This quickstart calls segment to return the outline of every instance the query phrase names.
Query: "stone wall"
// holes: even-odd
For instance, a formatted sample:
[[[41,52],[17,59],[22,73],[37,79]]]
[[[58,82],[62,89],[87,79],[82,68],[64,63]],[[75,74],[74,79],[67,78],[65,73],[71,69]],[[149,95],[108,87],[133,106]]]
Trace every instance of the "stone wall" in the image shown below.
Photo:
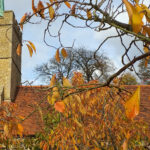
[[[21,80],[21,56],[16,55],[16,51],[18,43],[21,43],[22,39],[22,35],[15,19],[14,13],[11,11],[7,11],[4,13],[4,17],[0,17],[0,87],[3,87],[4,89],[4,100],[13,101],[15,97],[16,91],[16,86],[20,84]]]

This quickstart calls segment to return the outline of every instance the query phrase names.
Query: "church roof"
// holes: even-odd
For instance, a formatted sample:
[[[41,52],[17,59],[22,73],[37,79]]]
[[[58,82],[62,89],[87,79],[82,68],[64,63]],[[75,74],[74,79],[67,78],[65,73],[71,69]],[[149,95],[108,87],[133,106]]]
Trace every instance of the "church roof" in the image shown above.
[[[15,101],[16,105],[17,103],[17,108],[14,113],[23,117],[24,117],[25,120],[23,122],[24,132],[23,134],[28,136],[33,135],[34,135],[40,131],[42,131],[43,123],[42,125],[41,113],[40,109],[41,109],[45,112],[50,112],[50,108],[48,102],[47,103],[47,98],[48,86],[19,86],[17,89],[17,93]],[[141,93],[140,108],[140,112],[139,117],[142,118],[150,125],[150,85],[141,85]],[[132,85],[128,86],[124,86],[130,91],[134,91],[137,87],[136,85]]]
[[[49,109],[49,106],[47,102],[47,98],[48,87],[44,86],[19,86],[17,89],[16,97],[15,102],[16,105],[17,103],[17,108],[14,113],[17,115],[15,116],[20,116],[23,118],[24,118],[23,124],[22,124],[24,128],[24,135],[34,135],[42,130],[43,125],[41,116],[40,112],[41,113],[40,109],[45,112]]]

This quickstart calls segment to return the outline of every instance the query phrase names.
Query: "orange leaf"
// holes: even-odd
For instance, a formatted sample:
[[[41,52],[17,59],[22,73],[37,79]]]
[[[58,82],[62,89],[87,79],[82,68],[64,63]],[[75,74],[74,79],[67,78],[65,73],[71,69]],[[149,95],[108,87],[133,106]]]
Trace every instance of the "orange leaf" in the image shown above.
[[[64,58],[67,58],[68,55],[65,49],[63,48],[62,47],[61,53]]]
[[[65,106],[64,102],[60,101],[61,102],[56,102],[54,106],[56,111],[61,112],[61,113],[64,112],[65,108]]]
[[[49,15],[51,19],[53,19],[55,15],[55,12],[52,6],[50,6],[49,9]],[[48,6],[49,6],[48,2],[47,5]]]
[[[28,42],[34,51],[35,53],[36,51],[36,49],[34,44],[30,41],[28,41]]]
[[[37,17],[36,11],[37,13],[37,9],[34,5],[34,0],[32,0],[32,8],[33,12]]]
[[[64,2],[67,7],[71,9],[71,6],[69,2],[67,1]]]
[[[50,0],[51,3],[53,3],[53,0]]]
[[[59,49],[57,49],[55,56],[56,61],[59,62],[60,62]]]
[[[148,65],[148,64],[150,57],[148,57],[150,56],[146,57],[145,62],[145,64],[144,64],[146,68]]]
[[[43,150],[49,150],[49,147],[47,143],[44,143],[43,148]]]
[[[125,140],[122,146],[123,150],[128,150],[128,144],[127,140]]]
[[[45,18],[44,15],[44,6],[42,2],[43,1],[39,1],[38,6],[39,15],[43,18]]]
[[[75,15],[75,9],[76,5],[75,3],[72,7],[71,12],[72,15]]]
[[[125,107],[126,113],[127,118],[132,119],[134,119],[136,115],[137,116],[139,114],[139,110],[140,100],[140,86],[138,86],[138,87],[134,93],[129,100],[125,103]]]
[[[27,17],[27,13],[26,12],[22,18],[21,18],[20,22],[20,26],[23,31],[23,23],[25,22]]]
[[[145,33],[146,32],[150,38],[150,27],[144,26],[143,27],[143,32]]]
[[[21,137],[22,137],[23,131],[23,126],[20,124],[16,125],[18,126],[18,133],[20,136]]]
[[[87,15],[88,19],[91,19],[92,17],[92,15],[90,11],[88,9],[87,11]]]
[[[22,120],[26,119],[24,118],[26,117],[21,116],[17,116]]]
[[[147,67],[149,59],[150,59],[150,56],[147,56],[145,60],[145,67]],[[145,45],[143,49],[145,53],[149,52],[148,46],[150,45],[146,45],[146,47]]]
[[[17,48],[16,52],[19,57],[21,54],[21,44],[19,43],[17,47]]]
[[[42,148],[44,146],[45,142],[46,141],[41,141],[40,144],[40,148]]]
[[[33,50],[32,47],[28,44],[26,44],[28,48],[30,56],[31,58],[33,54]]]

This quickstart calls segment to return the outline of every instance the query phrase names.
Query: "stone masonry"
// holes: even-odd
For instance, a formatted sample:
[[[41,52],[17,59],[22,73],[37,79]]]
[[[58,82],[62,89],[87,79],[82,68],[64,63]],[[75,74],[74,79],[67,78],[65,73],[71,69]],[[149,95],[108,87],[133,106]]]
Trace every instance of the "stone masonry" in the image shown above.
[[[22,39],[22,34],[17,24],[17,22],[15,19],[14,13],[11,11],[7,11],[5,12],[4,13],[4,17],[0,17],[0,101],[4,100],[7,101],[13,101],[15,98],[16,93],[16,89],[17,85],[20,85],[21,79],[21,56],[16,55],[16,51],[18,43],[21,43]]]

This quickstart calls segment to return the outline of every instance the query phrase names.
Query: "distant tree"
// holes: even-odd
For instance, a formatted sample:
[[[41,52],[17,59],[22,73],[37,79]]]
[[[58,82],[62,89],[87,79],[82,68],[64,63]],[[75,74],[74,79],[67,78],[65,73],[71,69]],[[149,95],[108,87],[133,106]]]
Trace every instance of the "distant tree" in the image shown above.
[[[78,71],[83,73],[85,80],[88,81],[95,79],[102,81],[104,81],[109,77],[111,72],[115,69],[112,63],[108,57],[104,56],[104,54],[98,54],[94,55],[94,52],[86,49],[84,48],[80,48],[78,49],[68,50],[67,53],[68,53],[68,57],[65,59],[61,58],[60,63],[57,62],[55,58],[51,58],[48,62],[38,66],[35,68],[35,72],[46,81],[50,79],[52,75],[56,73],[61,79],[62,76],[66,76],[68,78],[72,77],[74,71]]]
[[[145,65],[145,59],[142,59],[139,64],[138,66],[139,68],[139,76],[142,81],[142,83],[146,84],[150,84],[150,59],[148,62],[147,68]]]
[[[137,80],[135,76],[129,72],[126,73],[121,76],[121,84],[128,85],[137,85],[138,84]]]

